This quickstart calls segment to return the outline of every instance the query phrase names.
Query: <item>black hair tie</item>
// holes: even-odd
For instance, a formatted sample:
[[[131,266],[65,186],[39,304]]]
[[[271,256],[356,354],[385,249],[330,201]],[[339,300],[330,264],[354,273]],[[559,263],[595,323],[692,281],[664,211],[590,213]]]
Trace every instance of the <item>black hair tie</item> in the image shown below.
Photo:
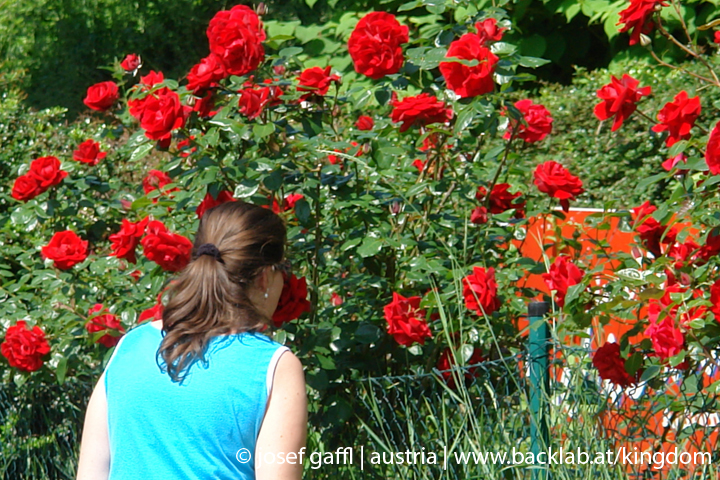
[[[209,255],[213,257],[218,261],[224,264],[224,262],[221,257],[220,251],[214,244],[210,243],[205,243],[198,247],[196,254],[196,259],[203,255]]]

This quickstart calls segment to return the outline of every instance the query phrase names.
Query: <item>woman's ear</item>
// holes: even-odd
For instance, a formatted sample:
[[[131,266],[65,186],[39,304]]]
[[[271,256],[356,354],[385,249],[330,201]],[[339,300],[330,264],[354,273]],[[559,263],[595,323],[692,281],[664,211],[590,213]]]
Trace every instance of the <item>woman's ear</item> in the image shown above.
[[[270,274],[269,271],[273,268],[269,266],[263,268],[260,273],[257,277],[256,284],[261,293],[265,293],[269,287]]]

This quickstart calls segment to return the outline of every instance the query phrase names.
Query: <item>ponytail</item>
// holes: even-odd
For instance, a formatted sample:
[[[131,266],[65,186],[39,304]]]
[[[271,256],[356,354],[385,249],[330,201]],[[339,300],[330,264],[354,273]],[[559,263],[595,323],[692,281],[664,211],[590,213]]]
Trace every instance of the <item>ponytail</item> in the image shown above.
[[[205,362],[204,356],[212,337],[234,333],[259,330],[270,323],[271,319],[258,310],[248,296],[249,289],[263,268],[280,262],[284,257],[286,230],[283,220],[270,210],[241,201],[223,203],[205,213],[201,220],[192,251],[193,259],[169,288],[169,298],[163,313],[163,339],[157,353],[159,367],[177,382],[185,378],[190,367],[197,361]]]

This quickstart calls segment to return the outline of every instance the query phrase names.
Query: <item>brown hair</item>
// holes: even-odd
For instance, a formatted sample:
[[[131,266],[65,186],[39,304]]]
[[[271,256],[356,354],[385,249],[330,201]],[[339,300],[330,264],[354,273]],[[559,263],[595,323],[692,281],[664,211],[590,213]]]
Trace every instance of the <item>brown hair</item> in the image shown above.
[[[270,323],[270,319],[254,306],[248,296],[248,290],[264,267],[275,265],[283,260],[286,240],[286,228],[283,220],[269,209],[241,201],[223,203],[205,212],[201,219],[192,252],[193,259],[169,288],[169,299],[163,311],[163,339],[156,355],[165,362],[161,369],[167,372],[174,381],[182,381],[191,365],[196,361],[205,361],[204,354],[211,339],[216,336],[257,330]],[[208,243],[213,244],[219,252],[218,259],[211,255],[197,255],[198,247]]]

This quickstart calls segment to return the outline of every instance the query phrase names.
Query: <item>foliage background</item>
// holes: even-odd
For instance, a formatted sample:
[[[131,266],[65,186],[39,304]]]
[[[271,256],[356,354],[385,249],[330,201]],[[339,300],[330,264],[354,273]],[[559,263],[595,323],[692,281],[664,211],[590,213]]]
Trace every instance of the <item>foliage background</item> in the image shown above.
[[[27,94],[27,104],[37,108],[61,106],[68,108],[71,119],[83,109],[82,100],[86,85],[109,79],[109,74],[97,68],[108,65],[127,52],[136,52],[144,58],[149,68],[163,71],[168,77],[180,79],[196,61],[208,53],[203,37],[208,21],[216,11],[231,7],[235,2],[211,0],[139,0],[132,2],[117,0],[28,0],[20,2],[1,0],[0,12],[0,88],[19,87]],[[550,59],[551,63],[535,71],[539,79],[566,85],[570,83],[577,66],[591,70],[607,67],[614,60],[646,58],[648,54],[639,46],[627,48],[627,36],[618,36],[615,23],[623,2],[607,0],[578,1],[574,0],[510,1],[478,0],[459,4],[480,10],[497,6],[507,10],[516,29],[507,39],[519,45],[522,54]],[[354,13],[375,10],[395,11],[408,2],[402,0],[270,0],[265,3],[273,20],[296,22],[303,26],[318,26],[333,22],[340,23]],[[703,23],[713,16],[717,2],[696,0],[684,3],[685,16],[691,26]],[[454,9],[444,9],[445,0],[433,1],[441,10],[444,22],[452,20]],[[676,49],[660,43],[667,59],[677,60],[683,57]],[[694,32],[701,44],[710,43],[707,32]],[[421,2],[409,2],[419,7],[407,11],[411,14],[419,14]],[[668,14],[669,28],[677,28],[678,22]]]
[[[143,265],[150,274],[134,284],[125,271],[119,276],[117,263],[100,255],[70,272],[59,273],[38,261],[38,246],[46,243],[50,232],[70,226],[93,244],[107,247],[107,236],[116,230],[124,215],[119,198],[141,199],[139,185],[144,170],[169,163],[179,182],[194,188],[177,196],[173,205],[186,213],[174,220],[176,229],[194,230],[193,209],[215,177],[196,183],[171,152],[139,152],[141,138],[128,138],[131,132],[103,117],[85,115],[80,104],[87,86],[110,76],[96,66],[107,65],[132,51],[142,54],[147,69],[163,70],[167,77],[180,79],[207,52],[203,33],[211,15],[229,4],[204,1],[165,2],[49,1],[6,3],[0,11],[1,53],[0,154],[0,223],[3,240],[0,274],[5,280],[0,291],[0,320],[4,329],[18,318],[29,318],[40,324],[52,317],[50,336],[73,331],[54,352],[48,369],[32,382],[4,367],[0,411],[4,472],[26,471],[28,478],[65,478],[73,471],[58,459],[69,457],[75,448],[87,393],[101,369],[106,352],[98,345],[88,345],[79,312],[93,301],[111,301],[126,325],[132,324],[140,311],[152,305],[163,284],[162,276]],[[555,119],[553,135],[540,145],[521,148],[516,179],[525,179],[524,193],[530,191],[529,169],[547,159],[559,160],[584,181],[586,192],[575,205],[626,208],[648,199],[660,202],[671,195],[662,181],[639,189],[629,171],[641,178],[661,172],[664,146],[641,120],[610,136],[608,124],[600,126],[587,105],[612,72],[628,72],[659,93],[640,107],[652,113],[669,100],[661,95],[687,87],[682,76],[636,62],[645,54],[640,48],[627,49],[612,27],[620,4],[607,2],[527,2],[505,3],[517,28],[507,40],[518,43],[523,54],[548,57],[553,62],[534,71],[539,80],[507,92],[508,101],[529,96],[548,107]],[[430,261],[416,272],[398,272],[386,251],[368,242],[362,255],[353,257],[376,216],[385,218],[394,195],[386,184],[367,199],[328,204],[319,211],[321,218],[334,218],[336,208],[357,209],[359,222],[341,226],[344,237],[323,232],[322,255],[300,247],[294,254],[307,260],[305,271],[311,273],[313,259],[323,258],[312,294],[326,305],[332,288],[355,292],[362,302],[348,302],[341,311],[350,319],[375,319],[354,324],[334,322],[335,309],[315,312],[303,329],[290,325],[287,330],[307,361],[309,385],[317,392],[312,421],[324,435],[311,436],[311,441],[331,448],[359,437],[346,423],[353,413],[354,393],[347,382],[362,375],[406,372],[408,363],[419,369],[431,367],[444,343],[430,344],[427,366],[410,357],[385,360],[398,349],[377,320],[388,293],[397,285],[431,287],[424,272],[441,271],[446,281],[453,279],[452,265]],[[369,9],[396,11],[406,2],[318,2],[269,2],[268,36],[287,34],[295,37],[281,46],[303,46],[293,67],[330,64],[343,73],[346,86],[357,80],[347,56],[337,55],[358,14]],[[74,147],[90,135],[100,139],[111,154],[92,174],[79,175],[79,167],[66,160],[63,167],[71,172],[60,195],[19,207],[9,194],[15,176],[36,156],[54,154],[68,160]],[[346,195],[351,187],[334,171],[319,179],[291,177],[289,184],[326,189],[313,200]],[[403,14],[434,24],[453,24],[457,9],[445,9],[442,1],[425,6],[409,4]],[[712,2],[690,2],[687,14],[697,20],[710,17]],[[305,152],[346,147],[349,136],[324,144],[308,139]],[[277,177],[266,173],[252,179],[265,192],[278,190]],[[500,329],[484,329],[482,335],[505,334],[508,350],[521,348],[519,341]],[[380,164],[401,156],[388,149],[372,159]],[[345,114],[349,120],[360,110],[357,98],[349,100]],[[436,242],[419,246],[429,257],[443,250]],[[465,3],[465,16],[478,7],[491,7],[488,2]],[[154,208],[141,201],[137,210],[160,213],[167,205]],[[506,313],[521,314],[524,302],[508,304]],[[395,146],[373,138],[373,152]],[[350,339],[338,354],[332,347],[337,338]],[[298,238],[301,226],[313,226],[310,220],[301,221],[290,233]],[[248,172],[234,164],[233,178],[239,180]],[[256,157],[246,170],[262,166],[263,157]],[[352,275],[343,281],[339,276],[349,264]],[[383,93],[370,100],[382,106]],[[217,157],[199,163],[210,168]],[[27,470],[27,458],[37,459]],[[717,101],[711,92],[702,98]],[[411,152],[417,146],[401,143]],[[488,144],[488,152],[502,142]],[[678,54],[669,49],[667,59]],[[414,171],[405,165],[405,175]],[[513,272],[503,282],[510,284]]]

